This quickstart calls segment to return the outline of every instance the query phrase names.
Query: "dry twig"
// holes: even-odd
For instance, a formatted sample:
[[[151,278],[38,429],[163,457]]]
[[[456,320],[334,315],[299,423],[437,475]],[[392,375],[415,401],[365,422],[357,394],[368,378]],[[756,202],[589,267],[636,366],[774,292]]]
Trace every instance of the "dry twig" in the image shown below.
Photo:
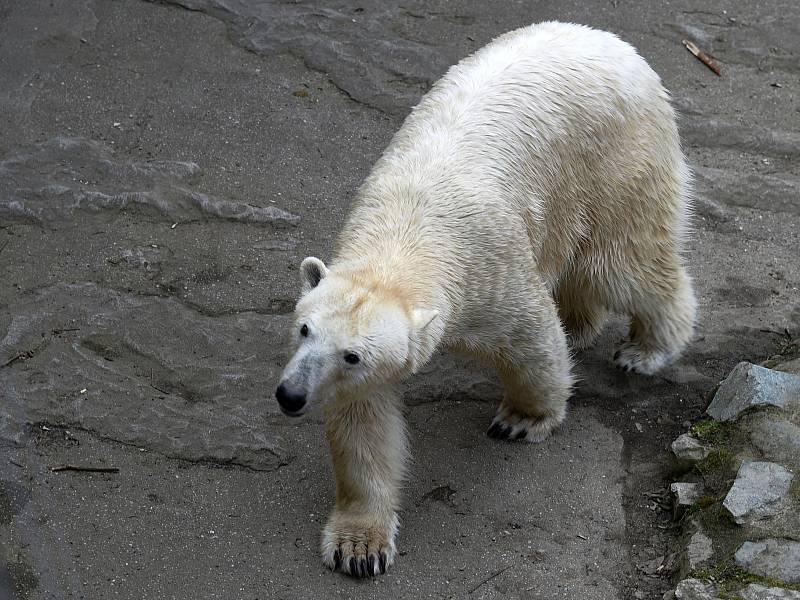
[[[509,565],[497,571],[490,575],[486,578],[481,581],[471,589],[468,593],[471,594],[488,582],[497,577],[512,567],[514,565]]]
[[[702,62],[718,76],[722,75],[719,65],[707,54],[700,49],[697,45],[690,41],[684,39],[682,43],[696,58]]]

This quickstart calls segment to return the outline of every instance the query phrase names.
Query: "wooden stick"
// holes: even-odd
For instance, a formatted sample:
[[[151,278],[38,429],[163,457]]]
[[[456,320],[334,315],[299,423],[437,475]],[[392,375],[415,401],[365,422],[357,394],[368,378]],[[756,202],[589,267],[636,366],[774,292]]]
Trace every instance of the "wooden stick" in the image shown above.
[[[718,76],[722,76],[721,70],[717,63],[707,54],[700,49],[697,45],[690,41],[684,39],[682,42],[685,47],[699,60],[703,63]]]
[[[51,471],[56,472],[70,471],[79,472],[90,472],[113,473],[118,473],[120,468],[114,467],[103,467],[81,466],[67,464],[65,465],[55,466],[51,468]]]
[[[468,594],[472,594],[478,589],[493,579],[497,577],[506,571],[510,569],[513,565],[513,564],[505,567],[491,574],[486,578],[481,581],[471,589],[469,590]]]
[[[25,353],[20,352],[15,355],[8,360],[0,366],[0,368],[9,366],[15,362],[21,359],[25,356]]]

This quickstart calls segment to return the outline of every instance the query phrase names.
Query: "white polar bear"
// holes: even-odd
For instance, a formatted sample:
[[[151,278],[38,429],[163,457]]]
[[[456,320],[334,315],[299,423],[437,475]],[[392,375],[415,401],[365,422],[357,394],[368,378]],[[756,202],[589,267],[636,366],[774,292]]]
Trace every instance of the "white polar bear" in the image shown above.
[[[680,147],[674,112],[659,78],[631,46],[611,34],[572,24],[548,22],[509,32],[450,69],[414,109],[360,189],[330,267],[313,257],[302,262],[303,294],[296,307],[296,352],[285,370],[276,395],[285,414],[299,415],[315,402],[323,402],[336,479],[336,505],[323,533],[322,550],[324,564],[355,576],[381,573],[394,560],[399,492],[407,452],[401,407],[392,385],[424,364],[441,347],[474,353],[496,367],[506,392],[488,432],[491,437],[541,441],[563,420],[573,381],[567,340],[583,348],[598,334],[608,311],[630,315],[630,335],[614,357],[619,367],[649,374],[674,359],[692,337],[696,302],[681,254],[690,196],[690,174]]]

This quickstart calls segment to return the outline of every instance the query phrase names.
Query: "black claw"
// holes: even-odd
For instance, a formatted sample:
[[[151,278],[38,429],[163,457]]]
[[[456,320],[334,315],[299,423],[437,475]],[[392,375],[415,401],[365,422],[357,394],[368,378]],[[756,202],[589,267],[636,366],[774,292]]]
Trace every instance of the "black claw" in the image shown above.
[[[489,430],[487,432],[487,436],[497,439],[507,439],[512,431],[512,428],[499,422],[497,422],[490,426]]]
[[[361,578],[366,578],[368,573],[367,572],[367,563],[365,558],[361,558],[359,561],[359,574]]]
[[[385,553],[381,553],[379,559],[379,563],[381,575],[386,573],[387,561],[387,556]]]
[[[349,560],[349,573],[354,576],[357,575],[357,565],[355,557],[351,556]]]
[[[492,425],[487,432],[487,436],[497,439],[507,439],[510,435],[512,428],[499,422]]]
[[[521,429],[514,437],[515,440],[518,440],[525,439],[528,433],[526,429]]]
[[[377,559],[375,555],[371,554],[369,557],[369,571],[370,575],[377,575],[378,571]]]
[[[336,549],[333,556],[334,561],[336,570],[340,570],[342,565],[342,554],[340,549]]]

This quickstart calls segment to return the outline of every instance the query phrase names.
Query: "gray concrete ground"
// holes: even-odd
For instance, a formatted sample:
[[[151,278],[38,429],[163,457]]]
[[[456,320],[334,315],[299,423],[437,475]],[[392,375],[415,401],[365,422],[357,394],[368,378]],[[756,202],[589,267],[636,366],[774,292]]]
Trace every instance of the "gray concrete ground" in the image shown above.
[[[668,445],[705,408],[707,393],[739,360],[758,360],[774,352],[784,328],[797,332],[800,231],[800,6],[793,0],[640,2],[635,0],[510,2],[293,2],[229,0],[184,0],[159,4],[132,0],[0,0],[0,546],[0,598],[323,598],[336,597],[609,599],[658,598],[671,584],[664,568],[675,541],[668,515],[655,501],[669,482],[665,468]],[[501,392],[493,375],[448,357],[439,358],[408,386],[405,394],[414,456],[402,514],[399,563],[385,577],[359,582],[325,571],[317,556],[318,533],[333,499],[329,461],[318,415],[294,422],[281,416],[270,396],[286,353],[282,340],[296,294],[296,267],[305,255],[327,256],[351,195],[411,106],[448,65],[506,30],[544,19],[572,20],[617,32],[636,46],[661,75],[681,112],[682,137],[697,177],[696,227],[689,246],[702,314],[696,342],[678,363],[652,379],[616,373],[607,361],[623,324],[613,322],[594,349],[577,355],[581,379],[566,426],[542,446],[498,443],[483,436]],[[687,36],[714,54],[724,67],[719,79],[680,45]],[[119,473],[51,472],[63,463],[119,467]]]

